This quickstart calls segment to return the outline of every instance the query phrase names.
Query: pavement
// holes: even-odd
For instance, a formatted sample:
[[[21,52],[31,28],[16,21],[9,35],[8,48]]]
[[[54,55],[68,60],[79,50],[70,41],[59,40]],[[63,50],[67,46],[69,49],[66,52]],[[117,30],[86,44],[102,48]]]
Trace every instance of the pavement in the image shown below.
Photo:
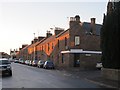
[[[119,90],[120,90],[120,84],[119,86],[120,82],[120,81],[118,81],[106,79],[102,77],[97,77],[95,78],[87,78],[87,80],[89,80],[91,82],[98,84],[102,86],[104,86],[108,88],[115,88]]]
[[[66,72],[71,74],[74,75],[78,75],[75,77],[84,78],[85,80],[89,80],[88,81],[102,86],[108,88],[113,88],[119,90],[120,90],[120,81],[110,80],[102,77],[101,72],[101,70],[84,70],[76,68],[73,68],[69,69],[60,69],[60,71]]]

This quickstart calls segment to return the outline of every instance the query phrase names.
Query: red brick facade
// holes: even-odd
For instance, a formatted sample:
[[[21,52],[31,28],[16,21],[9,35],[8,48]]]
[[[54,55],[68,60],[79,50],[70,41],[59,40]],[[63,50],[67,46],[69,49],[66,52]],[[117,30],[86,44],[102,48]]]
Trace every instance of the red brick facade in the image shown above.
[[[56,67],[61,67],[65,68],[70,67],[77,67],[77,66],[76,63],[77,60],[80,60],[80,64],[78,67],[83,68],[94,68],[97,61],[100,61],[100,55],[96,54],[91,54],[83,53],[85,54],[77,53],[60,53],[63,51],[69,51],[72,49],[77,49],[87,51],[100,51],[100,31],[101,25],[95,24],[95,18],[91,18],[91,22],[90,23],[84,22],[82,23],[80,20],[80,18],[77,14],[76,16],[71,18],[70,21],[69,25],[70,25],[68,30],[65,30],[65,31],[61,29],[57,30],[55,30],[55,34],[53,35],[49,32],[47,32],[47,36],[46,37],[41,39],[42,40],[37,41],[25,48],[23,53],[26,54],[28,56],[24,59],[31,60],[35,59],[38,60],[45,60],[49,59],[53,61]],[[24,53],[24,52],[28,51],[26,52],[28,53]],[[21,52],[22,50],[18,51]]]

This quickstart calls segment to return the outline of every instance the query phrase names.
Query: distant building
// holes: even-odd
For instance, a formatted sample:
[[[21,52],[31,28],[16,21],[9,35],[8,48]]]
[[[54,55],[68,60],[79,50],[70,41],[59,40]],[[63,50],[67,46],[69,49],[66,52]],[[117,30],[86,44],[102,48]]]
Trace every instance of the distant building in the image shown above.
[[[16,54],[18,51],[14,49],[13,52],[11,49],[10,52],[11,59],[16,59]]]
[[[11,59],[19,59],[20,57],[19,58],[20,54],[19,51],[20,51],[29,44],[23,44],[21,49],[20,47],[18,52],[17,48],[16,50],[14,49],[15,50],[10,50],[10,53]]]
[[[0,58],[10,58],[10,54],[9,56],[8,54],[4,52],[0,52]]]

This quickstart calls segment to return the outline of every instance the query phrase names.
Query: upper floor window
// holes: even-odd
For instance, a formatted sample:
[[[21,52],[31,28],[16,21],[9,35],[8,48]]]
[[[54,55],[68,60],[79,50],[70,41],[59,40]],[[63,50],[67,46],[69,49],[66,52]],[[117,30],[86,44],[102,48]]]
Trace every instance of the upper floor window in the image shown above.
[[[80,37],[79,36],[75,36],[75,46],[79,45],[80,43]]]
[[[59,39],[58,41],[58,49],[59,47]]]
[[[50,48],[49,42],[48,45],[48,52]]]
[[[52,49],[54,49],[54,44],[52,42]]]
[[[65,46],[67,46],[67,38],[65,36]]]
[[[42,47],[42,52],[43,50],[43,45]]]

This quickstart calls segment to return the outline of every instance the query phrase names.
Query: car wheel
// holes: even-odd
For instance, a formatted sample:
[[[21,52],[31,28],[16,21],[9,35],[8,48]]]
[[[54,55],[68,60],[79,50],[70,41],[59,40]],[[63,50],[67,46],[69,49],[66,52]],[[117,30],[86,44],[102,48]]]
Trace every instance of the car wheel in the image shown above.
[[[98,68],[98,70],[101,70],[101,68]]]
[[[10,70],[9,75],[12,76],[12,71],[11,72]]]

